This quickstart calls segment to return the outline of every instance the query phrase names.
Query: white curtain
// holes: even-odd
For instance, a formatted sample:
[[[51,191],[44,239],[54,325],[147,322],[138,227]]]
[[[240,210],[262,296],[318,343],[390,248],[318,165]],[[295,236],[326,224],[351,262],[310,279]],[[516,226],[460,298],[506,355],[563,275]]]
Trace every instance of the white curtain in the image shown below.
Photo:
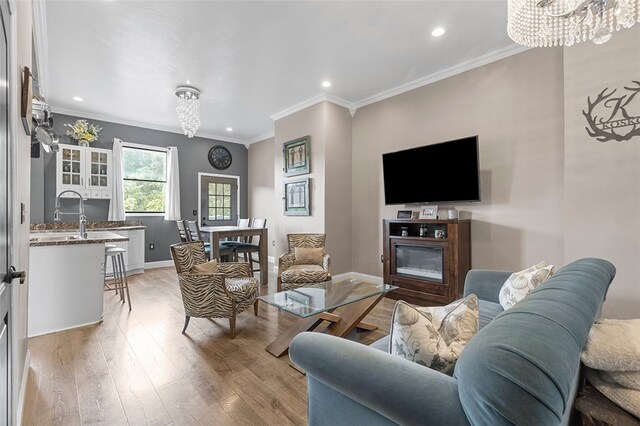
[[[122,142],[120,139],[114,138],[112,157],[113,164],[112,171],[113,175],[112,196],[109,206],[108,220],[113,221],[120,221],[125,220],[124,198],[123,183],[122,158]]]
[[[178,158],[178,147],[167,147],[167,185],[165,195],[165,220],[181,220],[180,201],[179,165]]]

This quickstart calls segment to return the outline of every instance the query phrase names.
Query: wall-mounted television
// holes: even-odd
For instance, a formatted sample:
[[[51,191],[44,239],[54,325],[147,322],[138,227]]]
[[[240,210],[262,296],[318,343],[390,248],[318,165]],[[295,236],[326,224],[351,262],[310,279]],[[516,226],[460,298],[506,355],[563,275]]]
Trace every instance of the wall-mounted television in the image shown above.
[[[478,145],[478,136],[473,136],[460,139],[418,147],[390,153],[382,154],[385,201],[386,205],[399,204],[450,202],[480,201],[480,187]]]

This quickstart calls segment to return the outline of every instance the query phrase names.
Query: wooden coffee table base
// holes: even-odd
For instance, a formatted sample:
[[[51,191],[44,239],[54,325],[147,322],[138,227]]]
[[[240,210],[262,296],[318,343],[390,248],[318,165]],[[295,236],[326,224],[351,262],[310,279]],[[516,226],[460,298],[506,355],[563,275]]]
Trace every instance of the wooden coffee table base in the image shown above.
[[[326,334],[342,337],[346,337],[354,328],[358,328],[369,331],[377,329],[377,326],[362,321],[384,296],[384,294],[380,294],[338,308],[330,312],[322,313],[309,317],[299,319],[284,333],[267,346],[266,350],[274,356],[279,357],[287,353],[292,339],[300,333],[307,331],[313,331],[324,321],[329,321],[330,323],[326,329]]]

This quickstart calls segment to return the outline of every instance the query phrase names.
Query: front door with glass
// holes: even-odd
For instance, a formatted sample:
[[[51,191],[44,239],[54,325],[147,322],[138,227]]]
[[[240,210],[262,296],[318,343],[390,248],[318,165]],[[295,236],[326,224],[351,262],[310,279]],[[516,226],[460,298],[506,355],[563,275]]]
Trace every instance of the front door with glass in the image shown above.
[[[200,174],[200,208],[201,226],[228,226],[237,225],[238,215],[238,182],[237,178],[212,175]]]

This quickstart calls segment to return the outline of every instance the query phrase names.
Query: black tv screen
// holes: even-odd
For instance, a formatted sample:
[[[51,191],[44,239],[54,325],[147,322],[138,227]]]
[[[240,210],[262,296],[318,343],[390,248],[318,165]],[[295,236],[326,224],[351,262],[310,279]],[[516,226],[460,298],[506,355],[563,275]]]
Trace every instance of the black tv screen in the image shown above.
[[[428,145],[396,152],[382,154],[385,204],[401,204],[447,202],[474,201],[480,201],[480,187],[478,153],[478,137],[474,136],[456,140]]]

